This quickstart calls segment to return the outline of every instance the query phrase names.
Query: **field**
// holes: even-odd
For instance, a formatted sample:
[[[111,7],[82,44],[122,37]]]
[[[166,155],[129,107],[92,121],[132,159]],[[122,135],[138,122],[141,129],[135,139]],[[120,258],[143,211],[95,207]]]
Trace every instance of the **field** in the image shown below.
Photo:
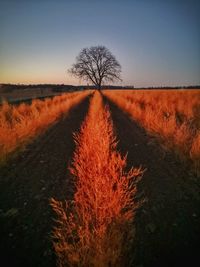
[[[79,103],[87,93],[85,93],[74,93],[64,94],[61,96],[56,96],[52,99],[47,98],[43,101],[39,100],[33,100],[31,104],[27,104],[23,103],[17,106],[14,106],[5,102],[0,108],[0,161],[5,161],[11,152],[15,150],[19,147],[21,149],[23,146],[25,144],[35,137],[58,119],[62,114],[67,112],[71,107]]]
[[[63,94],[63,93],[76,91],[80,88],[70,85],[66,85],[44,84],[31,84],[27,85],[21,84],[0,84],[0,104],[2,104],[5,100],[9,103],[17,104],[21,102],[22,101],[27,102],[31,102],[31,99],[36,99],[40,98],[43,99],[47,97],[52,97],[54,96]]]
[[[18,106],[4,104],[0,109],[0,156],[1,160],[0,175],[0,231],[1,239],[0,243],[1,259],[10,266],[52,267],[56,266],[107,267],[193,266],[199,257],[200,233],[200,134],[200,91],[196,90],[177,91],[153,90],[105,90],[101,92],[89,91],[58,96],[44,101],[34,100],[30,105],[22,103]]]
[[[160,142],[164,149],[168,149],[174,151],[180,159],[186,163],[191,164],[195,172],[200,176],[200,94],[198,90],[172,91],[170,95],[169,91],[163,90],[158,92],[153,90],[147,93],[142,90],[138,92],[109,92],[106,95],[131,116],[152,135],[156,137]]]

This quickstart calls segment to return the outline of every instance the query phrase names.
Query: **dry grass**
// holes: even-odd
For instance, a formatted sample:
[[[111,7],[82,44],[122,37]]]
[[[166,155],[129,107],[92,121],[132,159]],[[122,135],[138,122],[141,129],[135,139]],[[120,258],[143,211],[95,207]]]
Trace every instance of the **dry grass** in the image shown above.
[[[200,90],[186,90],[182,91],[174,90],[166,91],[168,90],[154,90],[149,91],[145,90],[136,91],[125,91],[120,90],[118,91],[106,91],[104,94],[130,115],[152,134],[157,136],[165,148],[171,149],[184,161],[192,165],[195,172],[200,175]]]
[[[56,96],[51,99],[47,99],[43,101],[39,100],[33,100],[31,105],[23,103],[18,106],[11,105],[5,102],[0,108],[0,162],[4,162],[7,158],[9,154],[18,148],[22,147],[26,143],[34,137],[43,131],[51,124],[57,120],[61,115],[69,111],[72,107],[76,105],[85,97],[90,93],[88,92],[82,93],[75,93],[65,94],[61,96]]]
[[[136,183],[140,178],[143,170],[134,168],[125,173],[126,163],[126,157],[122,157],[116,149],[116,141],[113,132],[113,128],[109,110],[103,106],[101,95],[97,91],[91,101],[89,112],[82,126],[80,133],[75,135],[77,147],[74,156],[71,171],[74,178],[75,190],[74,200],[63,203],[52,199],[51,204],[54,210],[57,214],[57,226],[54,230],[54,246],[58,261],[57,262],[59,267],[69,266],[94,267],[123,266],[128,266],[127,259],[127,252],[134,238],[134,228],[132,223],[134,218],[134,212],[138,204],[133,200],[136,193]]]
[[[16,89],[15,90],[11,88],[2,86],[2,88],[0,84],[0,103],[3,101],[7,101],[9,102],[21,100],[32,99],[42,97],[46,97],[60,95],[62,94],[57,92],[54,92],[52,88],[44,88],[46,89],[40,88],[32,88]]]

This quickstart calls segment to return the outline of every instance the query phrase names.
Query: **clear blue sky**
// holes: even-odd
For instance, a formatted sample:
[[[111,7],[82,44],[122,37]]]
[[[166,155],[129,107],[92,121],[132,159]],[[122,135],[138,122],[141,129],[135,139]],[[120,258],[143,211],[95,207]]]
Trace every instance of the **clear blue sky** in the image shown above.
[[[190,0],[186,1],[170,0],[112,0],[35,0],[0,0],[0,83],[54,83],[79,84],[84,82],[73,78],[67,73],[67,69],[74,63],[76,57],[82,48],[97,45],[104,45],[114,54],[122,66],[123,85],[147,86],[200,84],[200,1]]]

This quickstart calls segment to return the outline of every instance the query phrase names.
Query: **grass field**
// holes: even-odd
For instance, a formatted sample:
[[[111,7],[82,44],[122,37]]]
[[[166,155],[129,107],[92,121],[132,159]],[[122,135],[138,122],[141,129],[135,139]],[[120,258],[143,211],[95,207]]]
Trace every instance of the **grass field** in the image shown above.
[[[200,119],[200,90],[175,91],[157,90],[124,90],[112,91],[106,90],[101,93],[97,91],[89,91],[58,96],[44,101],[34,100],[31,105],[23,104],[16,106],[5,104],[0,108],[0,152],[3,163],[0,168],[0,233],[1,237],[0,248],[2,260],[9,266],[38,266],[42,267],[65,266],[97,267],[156,266],[192,266],[199,257],[200,215],[199,211],[200,201],[199,173],[200,169],[200,140],[199,135]]]
[[[31,105],[23,103],[17,106],[14,106],[5,102],[0,108],[0,161],[5,161],[11,152],[19,148],[20,148],[33,138],[43,131],[50,125],[56,121],[62,114],[66,114],[69,109],[78,104],[88,93],[74,93],[64,94],[61,96],[56,96],[52,99],[47,98],[43,101],[39,100],[32,100]]]
[[[55,92],[50,88],[44,88],[46,89],[40,88],[31,88],[31,89],[27,87],[28,88],[14,90],[11,88],[4,88],[4,87],[0,85],[0,104],[4,102],[5,101],[13,103],[24,100],[29,99],[39,98],[58,95],[59,94]]]
[[[170,91],[164,90],[153,90],[149,91],[141,90],[129,92],[131,91],[106,92],[106,95],[135,120],[139,122],[141,126],[145,128],[149,133],[158,139],[165,149],[170,149],[176,153],[179,157],[182,160],[186,163],[190,163],[196,173],[200,176],[200,90],[186,90],[182,91],[174,90]]]

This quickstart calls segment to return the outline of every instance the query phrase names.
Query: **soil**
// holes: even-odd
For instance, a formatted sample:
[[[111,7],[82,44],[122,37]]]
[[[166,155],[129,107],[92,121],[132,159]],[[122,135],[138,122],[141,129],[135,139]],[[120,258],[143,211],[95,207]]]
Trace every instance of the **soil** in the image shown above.
[[[134,121],[108,100],[104,99],[109,105],[118,142],[118,149],[124,156],[128,151],[127,162],[127,168],[141,166],[146,170],[141,180],[138,184],[138,190],[136,198],[141,204],[136,212],[135,219],[136,233],[134,247],[132,248],[134,261],[132,266],[137,267],[195,266],[195,261],[198,257],[200,230],[200,189],[197,178],[171,153],[164,151],[154,138],[150,136]],[[4,266],[21,267],[56,267],[56,261],[52,246],[51,232],[55,224],[53,220],[55,216],[49,204],[49,199],[53,197],[60,200],[68,199],[73,197],[73,191],[68,167],[72,158],[75,145],[73,138],[73,133],[79,130],[80,126],[86,115],[88,108],[89,99],[87,99],[72,110],[69,114],[46,131],[43,135],[39,137],[14,159],[0,170],[0,242],[1,262],[5,262]]]
[[[73,132],[79,131],[80,126],[86,115],[89,103],[88,98],[79,105],[71,110],[71,112],[46,131],[43,135],[39,137],[31,144],[19,155],[0,170],[0,244],[1,262],[4,262],[4,266],[48,267],[55,266],[55,258],[52,247],[51,233],[55,224],[53,220],[55,217],[49,204],[49,199],[52,197],[58,200],[63,200],[72,197],[73,193],[70,184],[70,175],[68,169],[75,147],[73,136]]]
[[[149,135],[131,118],[112,103],[107,100],[110,108],[118,143],[118,150],[124,155],[128,152],[127,158],[128,168],[142,166],[145,171],[141,180],[138,184],[137,200],[142,203],[137,211],[135,216],[136,226],[135,246],[133,250],[135,259],[133,265],[138,267],[187,266],[196,266],[195,262],[199,262],[200,235],[200,185],[196,176],[192,173],[177,159],[173,153],[164,151],[158,143],[155,138]]]

